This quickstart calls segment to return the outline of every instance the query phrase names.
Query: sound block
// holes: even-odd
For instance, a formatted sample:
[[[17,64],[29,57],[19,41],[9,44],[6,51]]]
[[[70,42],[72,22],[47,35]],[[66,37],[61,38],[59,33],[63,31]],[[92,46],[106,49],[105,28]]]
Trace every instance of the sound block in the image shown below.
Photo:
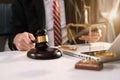
[[[62,56],[62,53],[59,49],[55,48],[48,48],[50,47],[47,48],[43,50],[39,50],[35,48],[30,50],[30,51],[27,52],[27,56],[30,58],[35,59],[44,59],[42,60],[50,59],[54,59],[58,58]]]
[[[94,70],[99,71],[103,69],[103,63],[90,60],[82,60],[80,61],[75,64],[75,68],[78,69],[83,69],[90,70]]]

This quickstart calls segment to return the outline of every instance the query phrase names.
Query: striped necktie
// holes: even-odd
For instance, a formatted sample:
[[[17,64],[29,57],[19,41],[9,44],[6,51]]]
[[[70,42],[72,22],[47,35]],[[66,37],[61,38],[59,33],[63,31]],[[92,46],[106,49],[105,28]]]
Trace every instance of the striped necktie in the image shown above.
[[[60,20],[60,13],[59,9],[58,0],[53,0],[53,22],[54,36],[54,45],[56,46],[61,45],[62,41],[61,27]]]

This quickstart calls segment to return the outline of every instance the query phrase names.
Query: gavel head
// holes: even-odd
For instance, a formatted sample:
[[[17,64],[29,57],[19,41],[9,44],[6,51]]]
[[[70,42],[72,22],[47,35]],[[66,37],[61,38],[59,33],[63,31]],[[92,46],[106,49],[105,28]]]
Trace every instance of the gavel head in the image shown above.
[[[48,46],[48,37],[46,33],[46,30],[44,29],[42,30],[38,30],[36,34],[36,41],[35,48],[39,50],[43,50],[47,48]]]

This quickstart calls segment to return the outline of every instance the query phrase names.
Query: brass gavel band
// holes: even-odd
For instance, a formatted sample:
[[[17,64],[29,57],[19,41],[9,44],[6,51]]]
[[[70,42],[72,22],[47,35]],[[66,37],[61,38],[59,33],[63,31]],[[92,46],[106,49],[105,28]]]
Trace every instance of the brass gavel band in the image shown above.
[[[48,36],[37,36],[37,43],[46,42],[48,42]]]

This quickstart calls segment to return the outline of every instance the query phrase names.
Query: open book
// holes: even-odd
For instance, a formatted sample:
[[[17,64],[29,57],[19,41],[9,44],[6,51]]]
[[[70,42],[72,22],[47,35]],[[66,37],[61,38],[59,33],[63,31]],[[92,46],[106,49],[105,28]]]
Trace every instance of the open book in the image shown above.
[[[69,47],[70,46],[75,47],[78,49],[76,50],[72,50],[64,49],[60,49],[64,52],[63,53],[71,56],[80,58],[81,59],[94,59],[98,60],[102,62],[107,62],[111,61],[120,60],[120,41],[119,43],[120,39],[120,35],[118,35],[116,39],[111,43],[102,42],[98,42],[89,44],[85,44],[71,45],[65,45]],[[115,53],[117,54],[113,57],[99,57],[92,55],[86,54],[88,53],[97,52],[98,51],[103,51],[101,52],[112,53],[110,52]]]
[[[108,50],[106,51],[108,52],[112,52],[116,53],[116,57],[115,57],[111,59],[106,60],[106,59],[103,61],[109,61],[120,60],[120,33],[116,38],[112,43],[112,44]]]

